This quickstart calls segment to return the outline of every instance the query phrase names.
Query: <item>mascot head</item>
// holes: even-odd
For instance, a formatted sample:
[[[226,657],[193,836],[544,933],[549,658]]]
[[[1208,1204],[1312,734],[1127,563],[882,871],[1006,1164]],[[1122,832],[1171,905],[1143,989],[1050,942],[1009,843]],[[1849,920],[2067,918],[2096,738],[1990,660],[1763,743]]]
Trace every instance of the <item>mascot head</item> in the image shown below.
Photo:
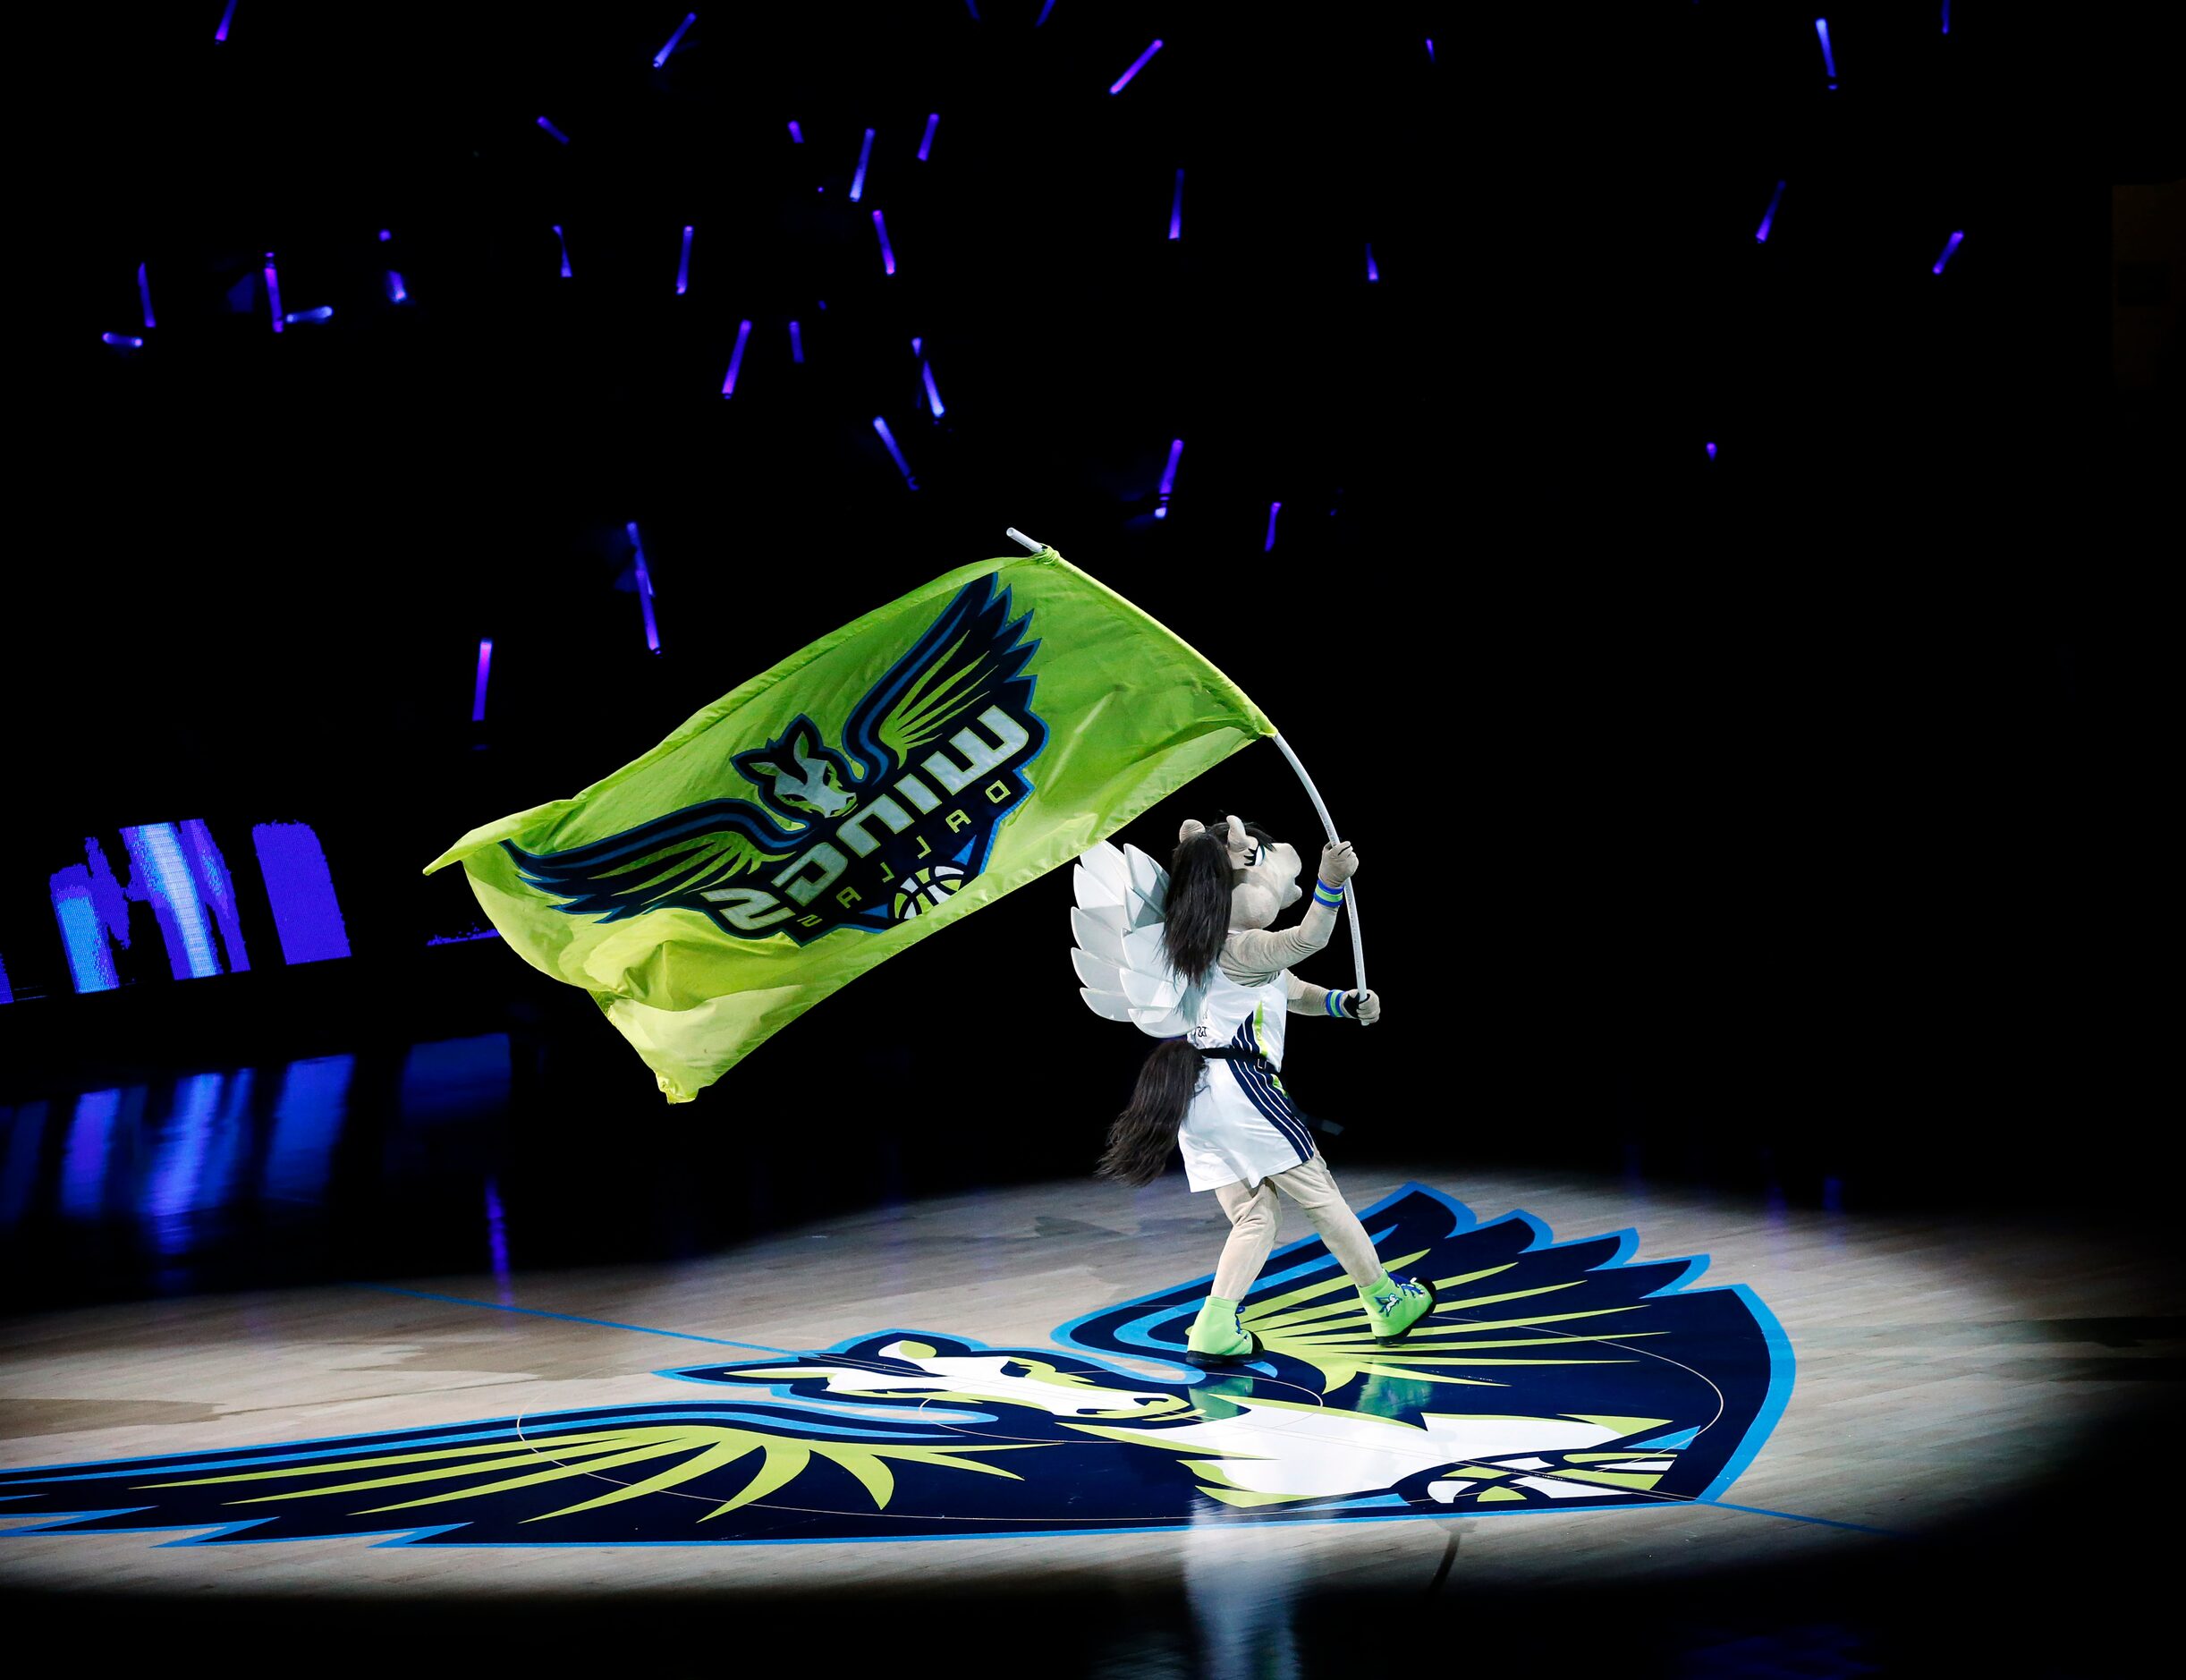
[[[1205,832],[1224,845],[1231,874],[1229,929],[1241,930],[1266,929],[1283,910],[1298,902],[1303,895],[1297,880],[1303,865],[1294,847],[1276,842],[1265,830],[1232,814],[1218,819],[1215,828],[1188,819],[1179,831],[1180,844]]]

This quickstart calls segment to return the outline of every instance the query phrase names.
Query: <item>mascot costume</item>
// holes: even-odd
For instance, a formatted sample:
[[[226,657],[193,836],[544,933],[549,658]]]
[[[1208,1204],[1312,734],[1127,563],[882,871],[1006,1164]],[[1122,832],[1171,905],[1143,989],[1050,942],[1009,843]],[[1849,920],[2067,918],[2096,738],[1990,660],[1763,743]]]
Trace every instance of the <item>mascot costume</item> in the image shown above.
[[[1301,896],[1296,849],[1231,814],[1213,827],[1185,821],[1167,873],[1143,852],[1102,844],[1082,856],[1074,873],[1073,958],[1087,1004],[1105,1018],[1130,1021],[1161,1041],[1147,1058],[1130,1104],[1113,1124],[1099,1174],[1137,1186],[1159,1177],[1173,1146],[1182,1153],[1191,1191],[1214,1191],[1232,1225],[1207,1299],[1189,1333],[1187,1361],[1214,1370],[1242,1365],[1261,1353],[1259,1339],[1242,1327],[1238,1311],[1275,1243],[1280,1192],[1299,1205],[1357,1288],[1378,1343],[1395,1344],[1436,1304],[1433,1283],[1385,1272],[1365,1228],[1348,1207],[1280,1079],[1286,1014],[1323,1014],[1370,1025],[1381,1014],[1375,992],[1328,990],[1298,979],[1290,967],[1325,947],[1358,858],[1351,844],[1333,841],[1323,850],[1313,901],[1297,927],[1275,931],[1270,924]]]

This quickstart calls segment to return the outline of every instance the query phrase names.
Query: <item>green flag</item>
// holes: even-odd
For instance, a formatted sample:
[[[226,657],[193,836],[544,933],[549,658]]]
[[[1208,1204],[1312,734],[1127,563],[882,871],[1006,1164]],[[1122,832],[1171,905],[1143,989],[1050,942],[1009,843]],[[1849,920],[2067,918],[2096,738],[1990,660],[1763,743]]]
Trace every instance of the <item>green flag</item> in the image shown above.
[[[1224,675],[1157,622],[1052,550],[962,567],[822,638],[707,707],[647,754],[580,793],[474,829],[426,869],[461,862],[487,915],[516,952],[547,974],[586,988],[655,1073],[670,1102],[689,1100],[769,1036],[867,969],[1079,854],[1274,725]]]

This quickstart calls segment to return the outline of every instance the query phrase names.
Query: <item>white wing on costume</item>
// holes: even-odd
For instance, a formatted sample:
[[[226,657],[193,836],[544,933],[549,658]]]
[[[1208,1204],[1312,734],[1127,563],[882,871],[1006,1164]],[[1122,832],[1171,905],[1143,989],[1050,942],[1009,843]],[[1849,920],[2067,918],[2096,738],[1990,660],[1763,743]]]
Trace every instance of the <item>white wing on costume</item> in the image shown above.
[[[1120,850],[1104,841],[1082,854],[1072,872],[1077,905],[1071,913],[1075,948],[1072,955],[1088,1006],[1104,1018],[1133,1022],[1151,1037],[1173,1038],[1190,1031],[1199,1016],[1202,988],[1185,987],[1168,965],[1160,947],[1167,875],[1151,857],[1129,844]]]

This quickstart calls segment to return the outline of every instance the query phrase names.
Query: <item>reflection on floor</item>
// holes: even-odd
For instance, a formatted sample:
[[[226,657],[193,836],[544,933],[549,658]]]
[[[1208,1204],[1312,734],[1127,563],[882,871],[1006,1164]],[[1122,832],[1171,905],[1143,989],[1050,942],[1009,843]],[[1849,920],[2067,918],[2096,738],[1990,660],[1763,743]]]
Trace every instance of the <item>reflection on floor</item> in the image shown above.
[[[465,1202],[461,1227],[470,1240],[490,1247],[501,1198],[494,1179],[495,1124],[508,1101],[511,1069],[505,1034],[411,1045],[388,1055],[339,1054],[261,1066],[195,1072],[0,1107],[0,1267],[6,1270],[9,1305],[231,1286],[309,1274],[312,1255],[333,1218],[404,1210],[413,1221],[454,1196]]]

